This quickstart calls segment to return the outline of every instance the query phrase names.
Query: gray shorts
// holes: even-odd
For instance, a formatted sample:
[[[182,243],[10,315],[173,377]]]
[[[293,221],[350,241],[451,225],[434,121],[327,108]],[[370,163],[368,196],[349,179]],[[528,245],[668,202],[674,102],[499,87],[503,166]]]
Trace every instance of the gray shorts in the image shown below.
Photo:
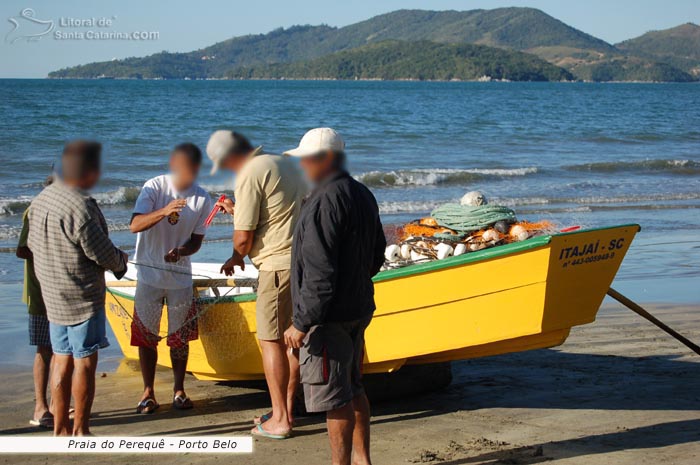
[[[310,412],[326,412],[342,407],[364,392],[361,380],[364,354],[364,333],[371,320],[371,316],[362,319],[348,322],[333,322],[313,327],[307,335],[304,346],[300,350],[300,375],[304,390],[306,409]]]

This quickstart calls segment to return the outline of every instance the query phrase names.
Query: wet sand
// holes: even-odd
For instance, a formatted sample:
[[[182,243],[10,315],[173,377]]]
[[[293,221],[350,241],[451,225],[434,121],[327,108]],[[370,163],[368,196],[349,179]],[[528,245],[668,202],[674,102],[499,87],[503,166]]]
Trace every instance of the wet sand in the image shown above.
[[[544,462],[567,464],[700,464],[700,358],[630,311],[610,303],[601,311],[597,323],[573,329],[570,339],[559,348],[454,363],[454,382],[444,390],[414,397],[374,403],[372,421],[372,445],[375,464],[435,463],[445,465],[472,464],[532,464]],[[188,390],[198,408],[186,413],[171,410],[168,405],[169,373],[161,369],[157,375],[162,409],[151,417],[132,414],[140,389],[140,377],[126,363],[116,372],[98,378],[93,424],[95,435],[220,435],[247,434],[253,416],[267,410],[267,393],[256,387],[243,387],[188,380]],[[183,454],[178,456],[98,456],[101,463],[153,464],[172,459],[173,463],[201,464],[218,462],[298,465],[330,463],[323,417],[302,418],[294,438],[286,441],[255,440],[255,453],[241,456]],[[31,373],[18,371],[4,374],[0,434],[46,434],[26,425],[33,405]],[[700,342],[700,306],[653,306],[646,308],[690,338]],[[0,455],[1,464],[55,464],[94,463],[95,456],[16,456]]]

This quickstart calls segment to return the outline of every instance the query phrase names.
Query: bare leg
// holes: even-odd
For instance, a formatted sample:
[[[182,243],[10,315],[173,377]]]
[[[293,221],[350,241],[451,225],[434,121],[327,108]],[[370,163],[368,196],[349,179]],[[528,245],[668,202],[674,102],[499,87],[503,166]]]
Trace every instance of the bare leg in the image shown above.
[[[259,340],[262,351],[263,366],[272,404],[272,417],[262,425],[266,431],[273,434],[287,434],[291,429],[287,409],[287,392],[289,381],[289,361],[286,354],[286,346],[282,340],[267,341]]]
[[[47,394],[47,387],[48,383],[52,357],[53,354],[50,346],[37,346],[33,367],[33,371],[35,394],[35,401],[34,420],[40,420],[44,415],[50,411]]]
[[[155,399],[155,395],[154,384],[157,360],[158,358],[156,349],[145,347],[139,347],[139,359],[140,365],[144,388],[143,394],[141,398],[142,401],[149,398]]]
[[[362,394],[354,398],[352,403],[354,411],[355,421],[355,425],[353,433],[353,457],[352,461],[353,465],[371,465],[370,454],[370,406],[366,394]]]
[[[285,347],[289,363],[289,380],[287,390],[287,412],[289,423],[292,427],[294,424],[294,403],[297,390],[299,386],[300,379],[299,366],[298,350],[290,350]]]
[[[73,431],[73,436],[84,436],[90,434],[89,425],[91,410],[95,394],[95,376],[98,359],[98,353],[97,352],[87,357],[74,359],[74,372],[72,392],[75,403],[75,411]]]
[[[188,360],[189,350],[189,346],[185,345],[184,347],[178,348],[170,348],[170,355],[173,369],[174,381],[174,395],[179,395],[185,397],[186,395],[184,388],[184,382]]]
[[[54,436],[69,436],[71,433],[69,415],[71,393],[72,379],[74,368],[74,361],[72,356],[68,355],[54,355],[53,371],[52,376],[52,397],[54,405]]]
[[[355,415],[353,407],[353,401],[338,409],[327,412],[327,425],[331,449],[331,461],[332,465],[351,465],[353,434],[355,423]]]

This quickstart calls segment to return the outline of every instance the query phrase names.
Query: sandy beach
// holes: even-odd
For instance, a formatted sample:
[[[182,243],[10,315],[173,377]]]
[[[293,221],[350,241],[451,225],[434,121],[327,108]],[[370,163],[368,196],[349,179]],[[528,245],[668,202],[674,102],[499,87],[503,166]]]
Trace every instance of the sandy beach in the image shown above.
[[[446,465],[493,463],[514,464],[554,463],[569,464],[696,464],[700,459],[700,358],[636,315],[612,303],[602,308],[597,323],[573,329],[569,341],[559,348],[453,363],[454,382],[444,390],[414,397],[374,402],[372,439],[373,457],[376,464],[435,463]],[[123,363],[115,373],[99,373],[92,426],[95,435],[247,435],[253,416],[266,410],[267,394],[256,386],[243,387],[188,380],[189,392],[198,408],[184,414],[165,405],[152,417],[132,414],[140,388],[140,379],[131,363]],[[294,439],[281,442],[256,440],[253,455],[233,456],[188,454],[171,458],[177,463],[202,464],[214,462],[298,465],[328,463],[327,439],[322,416],[300,418]],[[0,404],[4,412],[0,419],[0,435],[49,435],[26,424],[33,405],[30,371],[4,373],[4,391]],[[700,341],[700,306],[650,305],[649,310],[689,337]],[[92,463],[95,456],[1,456],[0,464]],[[164,456],[99,456],[101,463],[160,463]],[[169,372],[159,369],[157,385],[164,403],[169,389]]]

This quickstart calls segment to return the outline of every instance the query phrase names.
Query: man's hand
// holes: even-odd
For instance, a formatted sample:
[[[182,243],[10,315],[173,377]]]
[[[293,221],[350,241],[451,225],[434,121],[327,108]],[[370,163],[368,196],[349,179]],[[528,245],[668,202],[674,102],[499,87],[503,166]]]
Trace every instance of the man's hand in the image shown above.
[[[230,198],[226,198],[222,201],[218,201],[215,205],[220,208],[228,214],[230,215],[234,215],[235,205],[235,204]]]
[[[171,249],[164,257],[165,262],[170,263],[174,263],[180,260],[181,256],[180,248],[176,246],[176,248]]]
[[[17,247],[16,252],[16,257],[25,260],[32,259],[33,257],[31,250],[26,246],[21,246],[23,247]]]
[[[119,249],[118,248],[119,253],[120,253],[123,260],[123,269],[119,270],[112,270],[113,273],[115,277],[119,280],[123,278],[123,277],[126,273],[128,269],[128,265],[129,257],[127,253]]]
[[[287,346],[297,350],[303,346],[303,341],[306,335],[306,333],[300,331],[296,328],[294,326],[290,326],[284,333],[284,339]]]
[[[178,213],[183,210],[187,203],[185,199],[176,199],[172,201],[161,210],[163,215],[167,217],[174,213]]]
[[[243,260],[243,257],[238,254],[234,252],[234,253],[224,264],[221,268],[220,272],[226,275],[226,276],[230,276],[234,275],[234,267],[239,266],[243,271],[245,268],[245,264]]]

